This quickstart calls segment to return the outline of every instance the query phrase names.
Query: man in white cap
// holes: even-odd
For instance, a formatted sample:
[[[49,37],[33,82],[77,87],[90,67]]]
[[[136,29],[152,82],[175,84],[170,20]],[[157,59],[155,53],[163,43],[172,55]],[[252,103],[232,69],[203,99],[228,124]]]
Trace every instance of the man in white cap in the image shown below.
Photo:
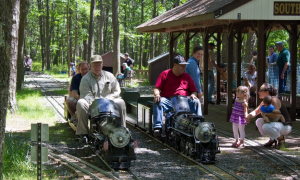
[[[103,61],[101,55],[93,55],[91,58],[91,70],[86,75],[82,77],[80,84],[80,98],[78,101],[76,106],[77,112],[78,123],[76,131],[76,135],[82,135],[83,141],[87,141],[88,136],[89,132],[88,125],[89,107],[95,99],[99,99],[104,98],[109,99],[114,101],[118,107],[122,122],[122,126],[126,127],[125,119],[126,115],[126,108],[125,103],[119,96],[121,91],[119,84],[117,80],[112,73],[102,70],[103,66]]]
[[[281,42],[276,42],[275,45],[276,49],[280,52],[277,59],[276,63],[279,69],[279,82],[278,89],[279,94],[281,93],[285,93],[286,89],[287,74],[289,73],[290,69],[290,52],[284,47],[284,43],[280,41]]]

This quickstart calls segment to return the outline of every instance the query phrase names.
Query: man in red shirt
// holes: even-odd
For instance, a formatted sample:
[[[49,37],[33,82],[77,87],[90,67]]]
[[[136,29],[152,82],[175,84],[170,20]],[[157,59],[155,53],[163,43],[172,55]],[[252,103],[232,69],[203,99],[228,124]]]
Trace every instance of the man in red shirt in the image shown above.
[[[192,113],[196,113],[198,115],[202,116],[201,106],[200,102],[197,97],[197,90],[192,78],[191,78],[189,74],[185,73],[186,66],[187,62],[185,60],[183,56],[179,55],[174,58],[174,64],[173,68],[163,71],[159,76],[156,83],[154,90],[153,118],[154,124],[154,136],[158,137],[161,135],[163,123],[162,121],[163,117],[163,111],[168,112],[166,118],[166,122],[168,122],[170,117],[174,113],[170,112],[173,109],[170,97],[178,95],[185,96],[188,98],[189,105]]]

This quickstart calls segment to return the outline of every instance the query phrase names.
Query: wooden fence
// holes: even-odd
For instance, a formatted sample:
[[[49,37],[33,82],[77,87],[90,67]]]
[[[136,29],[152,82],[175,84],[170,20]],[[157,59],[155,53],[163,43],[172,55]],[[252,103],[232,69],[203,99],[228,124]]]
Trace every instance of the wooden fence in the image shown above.
[[[137,76],[144,76],[148,77],[148,72],[149,74],[148,70],[133,70],[135,71]]]

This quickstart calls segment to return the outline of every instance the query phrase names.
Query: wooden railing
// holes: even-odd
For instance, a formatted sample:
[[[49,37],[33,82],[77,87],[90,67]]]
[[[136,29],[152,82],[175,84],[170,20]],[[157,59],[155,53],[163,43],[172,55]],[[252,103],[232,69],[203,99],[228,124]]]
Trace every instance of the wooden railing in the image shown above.
[[[137,76],[148,76],[148,70],[133,70],[135,71]]]

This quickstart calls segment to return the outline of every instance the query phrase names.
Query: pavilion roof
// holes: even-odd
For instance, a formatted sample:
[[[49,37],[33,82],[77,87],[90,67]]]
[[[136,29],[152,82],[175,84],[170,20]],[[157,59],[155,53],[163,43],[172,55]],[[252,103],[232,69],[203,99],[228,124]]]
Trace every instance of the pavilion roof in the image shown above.
[[[138,32],[151,32],[151,30],[155,30],[156,33],[158,28],[163,28],[173,26],[178,24],[189,23],[196,21],[202,20],[211,19],[215,18],[215,11],[216,11],[225,6],[232,3],[240,2],[245,1],[243,2],[247,2],[250,0],[191,0],[187,2],[170,10],[163,14],[154,18],[151,20],[142,24],[137,27]],[[203,18],[203,15],[207,15],[205,16]],[[200,20],[199,16],[201,16]]]

